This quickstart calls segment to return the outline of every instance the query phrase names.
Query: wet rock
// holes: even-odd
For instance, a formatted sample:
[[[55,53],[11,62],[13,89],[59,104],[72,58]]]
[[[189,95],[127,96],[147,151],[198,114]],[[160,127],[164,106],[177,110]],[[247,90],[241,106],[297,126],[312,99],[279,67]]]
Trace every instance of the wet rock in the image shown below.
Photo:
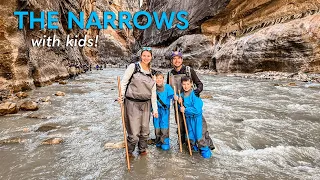
[[[124,148],[125,147],[125,143],[122,141],[123,142],[111,143],[105,143],[104,147],[105,149],[109,149]]]
[[[64,85],[68,84],[67,83],[66,81],[59,81],[59,84]]]
[[[41,102],[50,102],[51,101],[51,97],[49,96],[41,98],[38,100]]]
[[[30,129],[28,128],[23,128],[22,131],[23,132],[25,133],[30,132]]]
[[[46,124],[41,126],[35,131],[38,132],[45,132],[53,130],[60,128],[60,126],[53,124]]]
[[[201,99],[212,99],[214,97],[212,95],[208,94],[202,94],[200,95]]]
[[[304,86],[308,88],[320,89],[320,83],[309,83]]]
[[[232,119],[230,120],[236,123],[240,123],[244,121],[244,119],[239,118],[237,119]]]
[[[299,72],[298,75],[300,81],[304,82],[308,82],[310,80],[307,74]]]
[[[39,109],[39,107],[37,103],[32,101],[28,101],[30,100],[23,102],[20,106],[20,110],[29,111],[35,111]]]
[[[0,116],[8,114],[14,114],[18,112],[18,108],[16,104],[17,103],[8,102],[4,102],[6,103],[1,103],[0,106]]]
[[[0,140],[0,145],[11,144],[18,144],[23,142],[23,139],[19,137],[12,137],[14,138],[3,139],[5,140]]]
[[[23,99],[23,98],[27,98],[28,96],[29,95],[25,92],[18,92],[16,95],[17,97]]]
[[[52,145],[59,144],[63,143],[63,139],[61,138],[56,137],[54,138],[50,138],[43,141],[42,142],[41,144],[44,145]]]
[[[148,145],[155,145],[155,139],[148,139],[147,142]]]
[[[26,117],[30,118],[39,119],[49,119],[53,117],[41,114],[33,113],[34,114],[30,114]]]
[[[289,84],[288,82],[288,86],[296,86],[298,85],[294,82],[290,82]]]
[[[63,92],[59,91],[54,94],[57,96],[65,96],[65,93]]]

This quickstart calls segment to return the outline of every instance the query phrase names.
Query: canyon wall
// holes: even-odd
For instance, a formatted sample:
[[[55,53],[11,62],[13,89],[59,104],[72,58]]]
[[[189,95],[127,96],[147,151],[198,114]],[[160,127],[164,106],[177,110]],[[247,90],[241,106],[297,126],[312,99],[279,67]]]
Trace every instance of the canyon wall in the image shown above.
[[[187,64],[191,65],[195,68],[211,68],[223,73],[238,72],[251,72],[264,71],[305,72],[320,73],[319,42],[320,23],[319,18],[320,0],[292,0],[288,1],[278,0],[248,0],[214,1],[191,3],[187,4],[176,0],[163,1],[150,1],[148,9],[160,12],[178,11],[183,9],[187,10],[191,8],[189,17],[190,25],[188,31],[180,31],[176,29],[164,30],[155,30],[155,28],[144,31],[138,39],[143,45],[149,45],[156,48],[155,58],[163,64],[170,62],[169,55],[172,50],[181,49]],[[197,12],[196,15],[192,12]]]
[[[139,10],[139,0],[120,0],[116,1],[96,0],[59,0],[53,1],[31,0],[7,0],[5,1],[0,1],[0,91],[0,96],[4,96],[10,92],[32,89],[36,86],[42,86],[48,84],[57,79],[65,78],[69,78],[68,66],[72,64],[75,65],[85,65],[109,62],[112,60],[115,63],[120,60],[128,59],[131,51],[130,48],[135,41],[132,35],[132,30],[125,29],[121,30],[108,29],[102,30],[93,27],[87,30],[83,30],[75,27],[71,30],[67,28],[67,13],[70,11],[77,15],[83,10],[86,21],[92,11],[96,11],[102,19],[102,11],[112,11],[117,14],[120,11],[129,11],[133,13]],[[48,12],[49,11],[58,11],[59,15],[58,30],[40,29],[39,23],[35,23],[35,29],[29,30],[29,19],[25,17],[24,22],[25,27],[21,30],[18,29],[18,23],[17,16],[12,15],[14,11],[31,11],[35,12],[35,17],[40,17],[40,11]],[[87,34],[87,38],[94,38],[99,34],[99,42],[97,47],[89,47],[65,46],[67,35],[82,38]],[[60,46],[50,47],[32,47],[31,43],[31,39],[35,39],[52,36],[54,35],[61,40]]]

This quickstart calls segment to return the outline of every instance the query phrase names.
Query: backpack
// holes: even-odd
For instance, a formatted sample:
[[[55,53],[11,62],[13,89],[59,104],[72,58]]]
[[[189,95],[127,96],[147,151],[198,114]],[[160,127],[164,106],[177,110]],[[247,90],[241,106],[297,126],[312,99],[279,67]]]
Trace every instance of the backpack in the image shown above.
[[[132,78],[134,74],[140,72],[138,73],[142,73],[141,70],[141,66],[140,68],[139,62],[135,62],[134,65],[135,63],[135,67],[134,71],[129,80],[127,86],[125,93],[126,93],[128,87],[131,82]],[[157,72],[157,71],[153,69],[149,70],[151,71],[151,74],[145,74],[151,78],[153,77],[151,76],[154,76]]]
[[[191,77],[189,78],[193,78],[191,76],[191,70],[190,66],[186,66],[186,76]],[[171,71],[169,71],[168,74],[169,78],[171,75]]]

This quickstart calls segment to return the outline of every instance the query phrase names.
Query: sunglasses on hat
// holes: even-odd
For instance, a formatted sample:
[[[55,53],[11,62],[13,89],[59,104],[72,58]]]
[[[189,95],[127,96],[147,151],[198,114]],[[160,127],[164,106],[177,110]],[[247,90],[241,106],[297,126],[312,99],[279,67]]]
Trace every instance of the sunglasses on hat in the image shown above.
[[[150,47],[142,47],[142,51],[152,51],[152,48]]]

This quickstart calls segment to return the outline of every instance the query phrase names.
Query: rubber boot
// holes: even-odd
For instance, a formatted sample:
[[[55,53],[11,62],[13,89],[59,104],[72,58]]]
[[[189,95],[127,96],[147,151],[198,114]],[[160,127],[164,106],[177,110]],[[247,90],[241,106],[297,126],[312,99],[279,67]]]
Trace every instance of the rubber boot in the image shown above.
[[[207,147],[204,147],[200,148],[201,156],[206,159],[211,158],[212,154],[210,149],[208,148],[210,147],[205,146]]]
[[[170,149],[170,143],[168,142],[170,142],[169,138],[165,138],[164,141],[164,142],[161,146],[162,150],[166,150],[165,151]]]

